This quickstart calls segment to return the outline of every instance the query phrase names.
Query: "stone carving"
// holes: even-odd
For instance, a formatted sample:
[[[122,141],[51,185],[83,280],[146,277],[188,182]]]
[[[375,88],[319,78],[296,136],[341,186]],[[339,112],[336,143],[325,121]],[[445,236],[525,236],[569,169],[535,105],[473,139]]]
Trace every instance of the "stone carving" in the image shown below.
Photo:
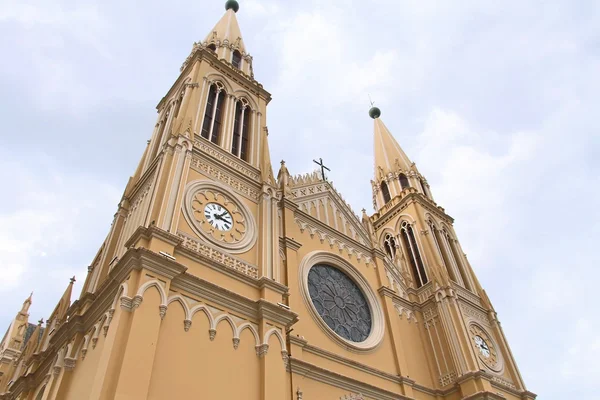
[[[348,394],[350,395],[345,395],[341,397],[340,396],[340,400],[364,400],[364,398],[362,394]]]
[[[371,257],[365,255],[360,251],[355,248],[347,241],[341,240],[318,228],[305,221],[300,220],[299,218],[295,218],[295,221],[298,225],[302,233],[306,230],[308,230],[312,238],[316,234],[322,243],[327,242],[333,250],[336,245],[340,253],[345,250],[350,258],[354,254],[359,262],[364,258],[367,267],[372,261]]]
[[[191,326],[192,322],[191,320],[187,319],[185,320],[184,321],[184,328],[185,332],[188,332]]]
[[[214,148],[203,138],[196,137],[193,144],[201,151],[209,156],[218,160],[247,177],[257,182],[260,182],[260,174],[253,168],[246,164],[245,165],[233,156],[219,148]]]
[[[233,269],[253,278],[258,279],[258,268],[228,255],[220,251],[191,238],[180,232],[177,235],[183,239],[182,246],[199,254],[204,257],[216,262],[222,266]]]
[[[231,340],[233,341],[233,346],[235,350],[237,350],[239,346],[240,340],[240,339],[235,337]]]
[[[332,330],[345,339],[359,343],[367,339],[371,331],[372,320],[368,303],[359,287],[346,275],[336,268],[326,265],[316,264],[310,270],[308,276],[308,286],[310,297],[317,311],[323,320]]]
[[[508,387],[512,389],[516,389],[516,387],[513,383],[508,380],[501,377],[495,376],[493,376],[492,378],[492,382],[493,381],[503,386],[504,386]]]
[[[74,369],[75,367],[76,361],[77,360],[69,357],[65,357],[64,360],[64,366],[65,370],[70,371]]]
[[[209,329],[209,338],[212,342],[215,339],[217,331],[215,330],[217,329]]]
[[[403,317],[403,315],[406,315],[406,318],[409,323],[412,322],[417,322],[417,319],[415,314],[412,310],[402,306],[396,303],[395,308],[401,320]]]
[[[489,319],[487,315],[484,313],[466,304],[462,303],[461,302],[460,307],[460,308],[464,314],[468,317],[488,326],[489,328],[490,324]]]
[[[452,383],[456,380],[456,375],[454,372],[450,372],[450,373],[443,375],[440,376],[439,379],[440,386],[444,387]]]
[[[256,354],[260,357],[261,357],[267,354],[269,347],[269,345],[267,344],[261,344],[263,345],[256,346]]]
[[[257,202],[259,198],[259,191],[256,189],[249,186],[228,174],[219,170],[204,162],[199,157],[192,157],[191,168],[211,176],[229,186],[236,192],[249,198]]]

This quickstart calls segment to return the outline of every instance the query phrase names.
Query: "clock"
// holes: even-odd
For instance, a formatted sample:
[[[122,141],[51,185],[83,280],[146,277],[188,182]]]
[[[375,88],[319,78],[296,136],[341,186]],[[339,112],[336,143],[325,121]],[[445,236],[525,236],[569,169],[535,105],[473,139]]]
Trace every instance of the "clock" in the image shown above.
[[[494,343],[491,338],[482,328],[475,324],[471,324],[469,329],[475,349],[479,359],[492,371],[499,372],[502,367],[499,356]]]
[[[232,229],[233,225],[233,220],[230,212],[224,207],[217,203],[207,203],[204,209],[204,214],[207,221],[211,226],[221,231],[228,231]]]
[[[195,181],[186,186],[185,202],[183,207],[184,215],[193,231],[213,244],[226,249],[233,253],[246,251],[256,242],[256,232],[254,220],[249,210],[228,188],[215,182]]]

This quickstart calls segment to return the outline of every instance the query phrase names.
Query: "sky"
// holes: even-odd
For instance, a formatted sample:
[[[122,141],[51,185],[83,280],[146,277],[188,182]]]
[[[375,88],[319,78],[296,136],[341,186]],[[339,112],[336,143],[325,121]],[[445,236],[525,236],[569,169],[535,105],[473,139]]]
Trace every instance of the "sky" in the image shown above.
[[[267,117],[273,166],[284,158],[292,175],[313,171],[312,159],[323,157],[335,186],[358,213],[363,206],[372,212],[373,122],[368,116],[369,96],[382,111],[382,119],[430,184],[435,201],[451,215],[461,244],[494,305],[527,387],[543,399],[599,399],[600,317],[592,295],[600,275],[597,247],[600,237],[600,136],[596,129],[600,97],[600,2],[576,0],[519,1],[455,0],[451,2],[395,0],[339,1],[240,0],[238,18],[248,51],[253,55],[255,76],[273,96]],[[6,327],[30,292],[34,291],[30,321],[48,317],[73,274],[77,277],[75,300],[94,255],[106,235],[128,177],[133,173],[156,121],[156,105],[174,82],[195,41],[202,41],[224,12],[223,0],[133,2],[109,0],[0,0],[0,188],[0,331]]]

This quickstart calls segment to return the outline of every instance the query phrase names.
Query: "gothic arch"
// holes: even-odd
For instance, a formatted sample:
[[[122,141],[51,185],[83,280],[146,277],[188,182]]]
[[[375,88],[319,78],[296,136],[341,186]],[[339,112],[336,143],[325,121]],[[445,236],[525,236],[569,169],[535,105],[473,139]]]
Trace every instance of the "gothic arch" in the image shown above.
[[[282,352],[286,351],[285,341],[279,329],[274,327],[275,328],[272,328],[268,331],[267,332],[264,337],[263,344],[268,346],[271,335],[276,335],[280,343]]]
[[[151,287],[155,287],[158,291],[160,295],[161,299],[161,305],[166,305],[167,303],[167,296],[164,289],[160,283],[156,280],[151,280],[146,282],[140,286],[137,292],[136,297],[143,299],[144,295],[145,292]]]
[[[237,89],[234,91],[230,93],[237,99],[245,98],[248,102],[250,105],[252,110],[254,111],[258,111],[259,109],[258,105],[254,100],[249,92],[243,89]]]
[[[237,329],[237,331],[234,337],[239,339],[241,335],[242,332],[247,329],[251,332],[255,339],[255,346],[259,346],[260,344],[260,340],[259,335],[256,329],[250,322],[245,322],[240,325]]]
[[[234,91],[231,85],[225,76],[219,73],[215,72],[208,74],[205,78],[209,84],[212,84],[217,82],[221,83],[224,87],[227,93],[230,94],[234,92]]]
[[[392,229],[388,227],[385,227],[381,232],[378,239],[379,246],[382,248],[384,248],[384,243],[386,235],[388,234],[395,238],[397,237],[397,232],[396,232]]]
[[[216,325],[214,319],[214,318],[210,310],[203,304],[199,304],[191,308],[190,313],[190,318],[188,319],[192,320],[192,319],[196,313],[200,311],[204,313],[208,319],[209,323],[210,329],[214,329]]]
[[[218,324],[224,320],[227,321],[231,328],[233,337],[236,338],[237,330],[235,322],[233,320],[228,314],[225,313],[220,315],[214,320],[214,325],[211,329],[217,330]]]
[[[402,223],[405,221],[409,223],[414,226],[416,226],[416,222],[417,222],[414,218],[414,217],[408,214],[400,214],[398,218],[394,229],[396,232],[400,232],[400,231],[402,227]]]
[[[184,312],[186,321],[187,320],[191,320],[191,313],[186,301],[185,300],[181,295],[177,295],[170,297],[167,302],[167,308],[171,303],[176,302],[178,302],[181,306]]]

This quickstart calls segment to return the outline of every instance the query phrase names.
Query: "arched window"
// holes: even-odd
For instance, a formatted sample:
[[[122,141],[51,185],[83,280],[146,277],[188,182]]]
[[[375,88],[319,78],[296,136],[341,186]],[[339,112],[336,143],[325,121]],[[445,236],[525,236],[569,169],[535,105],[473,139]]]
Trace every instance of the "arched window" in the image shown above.
[[[219,140],[222,118],[222,111],[226,94],[221,84],[218,82],[210,85],[202,128],[201,136],[210,141],[218,145]]]
[[[447,270],[451,280],[458,283],[459,282],[456,276],[454,265],[450,259],[446,245],[446,244],[441,235],[440,232],[435,225],[433,221],[429,220],[428,222],[434,243],[442,259],[443,263]]]
[[[421,178],[419,178],[419,181],[424,195],[429,198],[430,197],[428,192],[426,186]]]
[[[460,256],[459,250],[457,246],[456,241],[452,239],[446,230],[444,230],[443,235],[449,249],[453,257],[455,264],[457,267],[463,282],[464,287],[468,289],[468,290],[472,290],[465,267]]]
[[[401,187],[402,191],[403,190],[407,188],[411,186],[410,185],[408,178],[402,172],[399,176],[399,180]]]
[[[216,52],[216,45],[213,43],[212,43],[206,47],[208,48],[208,49],[214,52]]]
[[[401,234],[405,253],[411,266],[414,278],[417,288],[425,285],[428,281],[423,262],[419,250],[412,226],[406,221],[402,223]]]
[[[390,259],[394,260],[395,259],[396,249],[396,242],[392,235],[388,234],[387,233],[384,239],[384,247],[385,251],[390,258]]]
[[[388,203],[391,199],[391,198],[388,186],[386,183],[387,182],[382,182],[381,185],[381,189],[383,197],[385,203]]]
[[[237,50],[235,50],[232,55],[232,64],[235,68],[240,69],[241,66],[241,62],[242,58],[240,52]]]
[[[236,102],[236,106],[234,120],[234,125],[233,138],[231,152],[245,161],[248,161],[248,153],[249,129],[251,117],[251,110],[246,99],[242,98]]]
[[[36,400],[41,400],[43,397],[46,387],[46,385],[44,385],[39,391],[35,399]]]

